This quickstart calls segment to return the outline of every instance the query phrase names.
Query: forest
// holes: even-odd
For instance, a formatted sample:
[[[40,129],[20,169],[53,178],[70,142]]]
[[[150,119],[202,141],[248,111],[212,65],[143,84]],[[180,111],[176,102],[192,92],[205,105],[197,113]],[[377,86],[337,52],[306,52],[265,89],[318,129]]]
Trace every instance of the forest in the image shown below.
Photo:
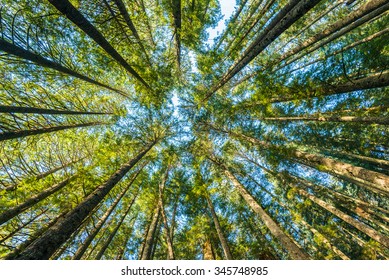
[[[389,253],[389,0],[214,0],[0,0],[0,259],[7,260],[268,260],[388,260]],[[229,2],[234,4],[232,14],[224,17],[221,6]],[[216,36],[209,34],[219,26]]]

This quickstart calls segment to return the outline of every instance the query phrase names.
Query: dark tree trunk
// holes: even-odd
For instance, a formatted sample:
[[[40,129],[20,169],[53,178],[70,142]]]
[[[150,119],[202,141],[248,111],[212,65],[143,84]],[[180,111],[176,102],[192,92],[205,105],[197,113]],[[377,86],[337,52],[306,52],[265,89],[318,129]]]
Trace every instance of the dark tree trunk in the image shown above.
[[[207,202],[210,210],[215,227],[220,241],[222,246],[226,261],[227,260],[231,260],[233,259],[230,249],[219,222],[218,218],[211,200],[208,194],[207,193],[206,198]]]
[[[119,193],[114,201],[101,217],[98,222],[93,229],[82,243],[82,245],[78,248],[76,252],[71,259],[76,260],[80,260],[87,249],[93,240],[99,232],[118,204],[136,179],[141,170],[141,168],[133,177],[127,187],[122,190],[123,191]]]
[[[87,127],[92,126],[103,125],[106,123],[98,122],[91,122],[89,123],[74,124],[68,125],[64,125],[51,127],[47,127],[39,128],[28,130],[24,130],[0,133],[0,141],[1,141],[18,138],[22,138],[33,135],[37,135],[47,133],[64,130],[67,129],[76,128]]]
[[[108,180],[98,187],[77,206],[66,215],[63,219],[59,221],[42,235],[42,236],[25,249],[22,253],[18,255],[15,259],[48,259],[77,229],[94,208],[99,204],[110,191],[127,173],[156,143],[156,140],[149,144],[127,163],[123,164]]]
[[[148,88],[150,87],[131,66],[127,62],[112,46],[105,38],[85,17],[67,0],[49,0],[49,2],[59,10],[63,14],[90,37],[99,45],[115,60],[121,65],[138,80],[144,85]]]
[[[301,195],[311,200],[329,212],[338,217],[347,223],[351,225],[367,235],[387,248],[389,248],[389,237],[382,234],[365,224],[361,222],[354,219],[350,216],[341,211],[334,206],[320,199],[304,190],[300,188],[298,191]]]
[[[67,68],[56,62],[54,62],[34,53],[19,47],[4,40],[0,38],[0,50],[10,54],[32,62],[44,67],[50,68],[62,73],[75,77],[87,82],[110,90],[120,94],[126,97],[129,97],[125,93],[121,91],[104,84],[103,84],[75,71]]]
[[[11,106],[4,106],[0,105],[0,113],[20,113],[25,114],[29,113],[36,114],[44,114],[57,115],[55,114],[64,115],[110,115],[113,113],[97,112],[84,112],[80,111],[64,110],[48,109],[33,107]]]
[[[387,4],[387,0],[371,0],[360,8],[334,23],[329,26],[324,30],[320,32],[318,32],[312,37],[304,41],[303,43],[284,54],[278,62],[279,62],[303,50],[317,42],[337,32],[351,24],[356,22],[364,16],[383,6]],[[359,25],[363,23],[358,23]]]
[[[150,260],[152,256],[152,251],[153,245],[155,241],[155,235],[159,220],[160,216],[160,207],[158,206],[155,210],[147,233],[144,246],[141,257],[141,260]]]

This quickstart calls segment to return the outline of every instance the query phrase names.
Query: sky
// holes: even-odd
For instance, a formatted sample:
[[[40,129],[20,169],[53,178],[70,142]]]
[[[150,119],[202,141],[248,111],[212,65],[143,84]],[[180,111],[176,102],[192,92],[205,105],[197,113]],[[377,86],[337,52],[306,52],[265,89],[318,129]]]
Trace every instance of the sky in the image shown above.
[[[236,2],[233,0],[219,0],[219,1],[221,8],[221,12],[223,16],[222,20],[220,20],[217,27],[213,29],[208,29],[209,35],[209,42],[212,42],[215,37],[224,29],[225,25],[225,21],[230,18],[231,14],[233,13]]]

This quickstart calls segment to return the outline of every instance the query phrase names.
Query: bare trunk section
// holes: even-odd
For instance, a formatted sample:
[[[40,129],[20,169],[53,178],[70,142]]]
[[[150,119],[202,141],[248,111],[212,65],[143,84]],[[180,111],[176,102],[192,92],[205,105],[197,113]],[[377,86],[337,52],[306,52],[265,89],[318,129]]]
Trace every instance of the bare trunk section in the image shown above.
[[[233,259],[230,249],[219,222],[218,218],[211,200],[208,194],[206,194],[206,199],[212,216],[213,222],[215,226],[218,236],[222,246],[226,261],[227,260],[231,260]]]
[[[367,225],[354,219],[350,216],[341,211],[335,207],[302,189],[299,188],[298,191],[301,195],[311,200],[329,212],[338,217],[344,221],[367,235],[387,248],[389,248],[389,237],[383,235]]]
[[[178,68],[180,68],[181,64],[181,0],[171,0],[171,5],[173,13],[174,23],[175,36],[176,48],[176,52]]]
[[[348,116],[291,116],[289,117],[269,117],[261,118],[258,120],[271,121],[289,121],[287,122],[294,121],[305,121],[326,122],[347,122],[369,124],[374,124],[389,125],[389,117],[370,117]]]
[[[119,90],[106,85],[94,80],[91,78],[72,70],[67,68],[56,62],[54,62],[39,55],[19,47],[4,40],[0,38],[0,50],[10,54],[32,62],[38,65],[56,70],[57,71],[80,79],[87,82],[110,90],[120,94],[126,97],[129,97],[125,93]]]
[[[346,52],[348,50],[365,43],[373,40],[388,33],[389,31],[389,27],[385,29],[377,32],[365,38],[346,46],[340,49],[329,54],[326,54],[325,57],[319,58],[309,62],[303,65],[293,69],[287,72],[287,74],[293,73],[294,72],[298,70],[304,69],[306,67],[321,61],[323,61],[329,58],[338,54]]]
[[[155,234],[157,227],[160,215],[160,207],[158,206],[155,210],[148,230],[147,233],[144,246],[143,251],[141,255],[141,260],[150,260],[152,255],[152,248],[155,241]]]
[[[97,122],[88,122],[90,123],[86,123],[67,125],[63,125],[51,127],[46,127],[28,130],[24,130],[0,133],[0,141],[8,140],[18,138],[22,138],[33,135],[36,135],[48,133],[59,131],[67,129],[86,127],[101,125],[103,125],[107,123]]]
[[[219,165],[223,168],[226,175],[247,203],[253,210],[261,219],[275,238],[277,239],[288,252],[292,259],[310,259],[309,255],[308,255],[296,245],[292,239],[284,233],[277,223],[270,217],[256,201],[254,198],[225,166]]]
[[[287,61],[281,66],[274,71],[276,71],[294,62],[312,52],[324,46],[349,32],[363,24],[372,21],[376,20],[379,15],[383,13],[389,9],[389,3],[377,9],[352,23],[341,30],[340,31],[330,35],[329,37],[322,41],[321,41],[316,45],[308,49],[305,53],[301,53],[295,57]]]
[[[29,246],[14,259],[48,259],[77,229],[87,217],[90,213],[104,198],[111,190],[127,173],[156,143],[157,140],[154,141],[150,143],[133,158],[129,162],[124,164],[106,181],[98,187],[77,206],[66,215],[63,219],[59,221],[48,230],[38,239]]]
[[[77,26],[86,34],[90,37],[112,57],[116,61],[122,66],[139,81],[145,86],[149,89],[149,86],[141,77],[128,63],[112,46],[105,38],[85,17],[67,0],[49,0],[49,2]]]
[[[76,253],[73,255],[72,259],[75,260],[80,260],[91,243],[96,236],[100,231],[103,226],[110,216],[118,204],[136,179],[142,169],[141,167],[140,169],[131,179],[129,183],[117,196],[114,201],[99,220],[95,227],[89,234],[87,238],[83,241],[81,246],[77,249]]]
[[[33,107],[11,106],[4,106],[0,105],[0,113],[20,113],[25,114],[29,113],[36,114],[44,114],[57,115],[55,114],[64,115],[112,115],[112,113],[98,112],[84,112],[80,111],[64,110],[48,109]]]
[[[31,197],[22,203],[13,207],[12,207],[0,214],[0,225],[8,221],[33,206],[40,202],[44,199],[60,190],[67,185],[70,181],[76,177],[77,176],[72,176],[68,178],[67,178],[59,183],[56,184]]]
[[[203,246],[203,259],[206,260],[215,260],[215,256],[212,244],[209,238],[207,238],[204,243]]]
[[[163,196],[165,185],[168,178],[170,167],[171,166],[169,166],[164,175],[159,186],[159,197],[158,202],[164,226],[166,240],[168,253],[167,256],[168,260],[174,260],[175,258],[174,253],[174,249],[173,244],[170,233],[170,229],[169,227],[167,218],[164,207]]]
[[[122,0],[114,0],[115,3],[119,10],[127,25],[130,29],[134,36],[137,40],[138,43],[145,55],[145,56],[151,66],[151,62],[148,54],[143,44],[130,16]]]

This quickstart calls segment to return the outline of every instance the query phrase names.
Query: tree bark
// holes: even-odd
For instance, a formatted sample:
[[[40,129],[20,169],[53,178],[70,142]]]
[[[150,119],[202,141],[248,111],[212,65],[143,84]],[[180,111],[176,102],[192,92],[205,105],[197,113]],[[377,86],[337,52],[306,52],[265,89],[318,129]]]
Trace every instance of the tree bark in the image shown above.
[[[229,248],[229,246],[221,228],[218,218],[211,200],[208,194],[206,194],[206,198],[212,217],[218,236],[222,246],[226,261],[227,260],[232,260],[233,258]]]
[[[149,86],[143,79],[128,63],[112,46],[105,38],[85,17],[67,0],[49,0],[50,3],[63,14],[86,34],[90,37],[112,57],[116,61],[122,66],[139,81],[148,88],[150,88]]]
[[[110,216],[118,204],[136,179],[142,169],[142,167],[131,179],[129,183],[117,196],[114,201],[101,217],[98,222],[93,229],[82,243],[75,253],[72,258],[74,260],[80,260],[87,249],[93,240],[100,231],[103,226]]]
[[[168,260],[174,260],[175,258],[174,253],[174,249],[173,244],[170,233],[170,229],[164,207],[163,196],[165,185],[169,174],[170,166],[169,166],[164,175],[159,186],[159,198],[158,202],[164,226],[166,240],[168,253],[167,256]]]
[[[370,117],[348,116],[291,116],[289,117],[264,117],[257,120],[272,121],[304,121],[327,122],[345,122],[369,124],[374,124],[389,125],[389,117]]]
[[[20,113],[25,114],[29,113],[34,114],[43,114],[58,115],[56,114],[63,115],[112,115],[112,113],[98,112],[85,112],[79,111],[65,110],[49,109],[34,107],[12,106],[4,106],[0,105],[0,113]]]
[[[203,246],[203,259],[206,260],[215,260],[215,256],[212,244],[209,238],[207,238],[204,243]]]
[[[72,70],[67,68],[56,62],[54,62],[39,55],[24,49],[8,42],[0,38],[0,50],[10,54],[32,62],[38,65],[56,70],[57,71],[80,79],[87,82],[110,90],[120,94],[123,96],[128,97],[125,93],[119,90],[94,80],[91,78]]]
[[[48,259],[72,234],[82,223],[89,214],[104,198],[111,190],[127,173],[156,143],[157,139],[150,143],[133,158],[129,162],[124,164],[106,181],[98,187],[77,206],[72,210],[60,221],[59,221],[48,230],[38,239],[29,246],[14,259]]]
[[[60,190],[67,185],[70,181],[76,177],[77,176],[72,176],[68,178],[67,178],[59,183],[55,184],[49,188],[44,190],[38,194],[35,195],[31,197],[22,203],[13,207],[10,208],[2,213],[0,213],[0,225],[8,221],[26,210],[40,202],[44,199]]]
[[[141,257],[141,260],[150,260],[152,255],[152,250],[153,244],[155,240],[155,234],[159,219],[160,215],[160,207],[158,206],[155,210],[147,233],[143,250]]]
[[[176,52],[178,68],[180,68],[181,62],[181,0],[171,0],[172,5],[171,3],[173,13],[174,23],[175,36],[176,48]]]
[[[281,66],[274,71],[276,71],[294,62],[312,52],[322,47],[349,32],[363,24],[372,20],[389,9],[389,3],[383,6],[382,6],[361,18],[350,24],[341,30],[328,36],[325,40],[321,41],[315,46],[314,46],[309,49],[304,53],[301,53],[295,57],[287,61]]]
[[[309,255],[308,255],[297,246],[292,239],[285,234],[279,226],[264,210],[256,201],[254,198],[243,186],[228,169],[224,166],[220,165],[223,169],[228,179],[232,182],[234,186],[245,200],[252,210],[259,215],[259,216],[264,223],[272,234],[282,245],[288,252],[292,259],[310,259]]]
[[[5,132],[0,133],[0,141],[8,140],[18,138],[22,138],[33,135],[36,135],[48,133],[64,130],[66,129],[77,128],[93,126],[102,125],[106,124],[107,123],[97,122],[90,122],[88,123],[75,124],[67,125],[63,125],[51,127],[47,127],[39,128],[28,130],[21,130],[17,131]]]
[[[384,35],[389,32],[389,28],[385,28],[387,29],[381,30],[365,38],[355,42],[329,54],[326,54],[325,57],[319,58],[309,62],[303,65],[293,69],[287,72],[287,74],[293,73],[294,72],[298,70],[304,69],[306,67],[321,61],[323,61],[329,58],[338,54],[346,52],[348,50],[365,43],[373,40],[379,37]]]

